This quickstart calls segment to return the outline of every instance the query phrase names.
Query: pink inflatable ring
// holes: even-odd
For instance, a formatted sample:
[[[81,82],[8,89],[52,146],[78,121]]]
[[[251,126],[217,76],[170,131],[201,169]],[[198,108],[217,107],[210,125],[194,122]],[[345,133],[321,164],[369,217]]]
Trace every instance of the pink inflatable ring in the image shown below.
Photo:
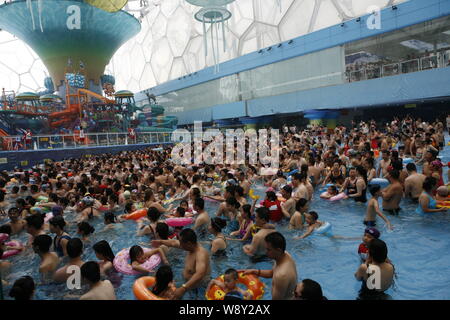
[[[168,225],[172,227],[183,227],[185,226],[193,223],[193,218],[189,217],[183,217],[179,218],[170,218],[165,220]]]
[[[6,250],[1,257],[3,259],[19,254],[22,251],[18,250]],[[21,243],[17,241],[12,241],[4,243],[6,246],[17,247],[23,247]]]
[[[129,254],[129,248],[125,248],[118,253],[115,257],[113,261],[114,266],[117,271],[127,275],[140,275],[141,273],[137,271],[133,270],[131,264],[129,263],[130,259]],[[156,254],[151,256],[148,260],[141,265],[141,266],[149,271],[153,270],[161,263],[161,259],[159,255],[160,254]],[[151,250],[147,248],[143,248],[145,253]]]

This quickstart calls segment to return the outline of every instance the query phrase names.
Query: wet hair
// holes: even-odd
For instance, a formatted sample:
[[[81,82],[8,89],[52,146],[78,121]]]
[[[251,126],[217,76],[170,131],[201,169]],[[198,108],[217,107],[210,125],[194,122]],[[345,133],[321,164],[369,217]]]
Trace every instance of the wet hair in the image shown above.
[[[235,209],[239,209],[240,208],[240,204],[234,197],[230,197],[226,199],[226,204],[231,206],[235,208]]]
[[[320,285],[320,284],[313,280],[309,279],[305,279],[302,281],[303,285],[303,289],[301,295],[302,299],[304,300],[317,301],[322,300],[326,300],[326,299],[323,295],[322,289]]]
[[[260,207],[255,210],[256,214],[257,217],[265,221],[269,221],[269,210],[265,207]]]
[[[62,231],[63,230],[66,224],[66,223],[63,217],[61,216],[55,216],[49,220],[49,224],[55,227],[59,227]]]
[[[171,267],[167,265],[162,265],[157,271],[155,277],[156,279],[154,287],[153,287],[152,291],[155,295],[159,295],[160,294],[167,289],[169,284],[173,281],[173,273]]]
[[[186,216],[185,215],[185,211],[186,212],[185,208],[181,207],[177,207],[176,212],[182,217]]]
[[[211,227],[217,231],[217,232],[221,232],[222,230],[226,225],[227,224],[226,221],[219,217],[213,217],[215,218],[211,219]]]
[[[381,188],[381,186],[377,184],[373,184],[375,185],[370,185],[369,187],[369,191],[372,196],[374,196]]]
[[[96,283],[100,281],[100,268],[98,263],[94,261],[88,261],[81,266],[81,276],[86,279],[90,282],[95,284]]]
[[[416,165],[413,163],[409,163],[406,165],[406,169],[409,171],[417,171]]]
[[[308,200],[304,198],[300,198],[302,199],[299,199],[296,203],[295,209],[300,212],[301,208],[305,207],[308,202]]]
[[[103,255],[108,261],[113,262],[115,256],[109,244],[106,240],[101,240],[93,245],[93,250],[97,253]]]
[[[129,253],[131,263],[134,263],[132,262],[137,261],[137,257],[143,254],[144,252],[142,248],[143,247],[137,246],[139,245],[135,245],[130,248]]]
[[[389,172],[389,176],[395,179],[396,180],[398,180],[400,176],[400,172],[398,170],[394,169],[390,171]]]
[[[267,191],[269,192],[266,192],[266,195],[269,201],[275,201],[277,200],[277,196],[276,196],[275,192],[271,191]]]
[[[79,223],[78,224],[77,226],[83,235],[87,235],[92,234],[95,230],[95,228],[88,223],[84,221]]]
[[[37,247],[40,253],[46,253],[50,251],[50,248],[52,244],[52,238],[48,235],[38,235],[38,236],[34,238],[33,243],[32,242],[33,247]]]
[[[318,213],[314,211],[310,211],[309,213],[313,218],[316,222],[318,218]]]
[[[163,240],[167,240],[169,235],[169,227],[166,223],[160,222],[159,221],[156,225],[155,233],[159,235],[159,237]]]
[[[385,262],[387,258],[388,250],[385,242],[379,239],[375,238],[369,242],[368,247],[369,254],[373,261],[377,263],[381,263]]]
[[[35,284],[33,279],[29,276],[23,276],[14,282],[13,287],[10,289],[9,296],[14,298],[15,300],[20,301],[24,301],[31,300],[31,298],[35,289]]]
[[[184,205],[189,206],[189,204],[187,200],[183,200],[181,201],[180,202],[180,207],[182,204],[186,204]]]
[[[67,252],[67,255],[71,258],[75,258],[80,257],[83,251],[83,242],[78,238],[70,238],[72,239],[68,240],[66,248]]]
[[[10,235],[11,235],[12,231],[12,229],[10,225],[6,224],[5,224],[1,226],[0,227],[0,233],[4,233]]]
[[[281,233],[277,232],[274,232],[269,234],[265,237],[265,241],[270,244],[273,248],[280,249],[284,252],[286,248],[286,242],[285,238]]]
[[[194,201],[194,206],[198,207],[201,210],[205,209],[204,208],[204,199],[200,198],[196,198]]]
[[[230,268],[226,270],[224,274],[227,275],[232,275],[232,276],[234,280],[238,280],[239,277],[238,274],[237,270],[233,269],[234,268]]]
[[[246,214],[248,218],[251,218],[251,207],[253,207],[249,204],[244,204],[242,207],[242,211]]]
[[[425,191],[429,192],[435,187],[436,183],[436,179],[432,177],[426,177],[424,181],[422,186]]]
[[[147,211],[147,217],[148,217],[150,221],[155,222],[160,218],[161,214],[157,208],[155,207],[150,207]]]
[[[179,235],[180,241],[181,242],[185,243],[189,242],[195,244],[197,243],[197,236],[194,230],[190,229],[191,228],[186,228],[181,231]]]
[[[398,159],[394,161],[393,160],[391,166],[392,164],[393,169],[400,171],[403,169],[403,164],[401,159]]]
[[[109,211],[104,213],[104,219],[105,223],[107,222],[112,223],[116,223],[116,217],[114,213]]]
[[[42,227],[44,223],[44,219],[42,215],[40,214],[34,214],[25,218],[27,225],[27,226],[32,227],[37,230],[40,230]]]

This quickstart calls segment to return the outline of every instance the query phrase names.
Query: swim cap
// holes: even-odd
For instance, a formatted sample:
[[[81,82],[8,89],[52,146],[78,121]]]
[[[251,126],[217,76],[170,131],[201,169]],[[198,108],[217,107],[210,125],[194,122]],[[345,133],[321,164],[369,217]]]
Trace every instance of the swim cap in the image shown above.
[[[128,190],[124,192],[123,195],[125,198],[129,198],[131,195],[130,190],[129,192]]]
[[[370,227],[365,229],[365,233],[369,234],[375,238],[378,239],[380,237],[380,233],[377,229],[373,227]]]

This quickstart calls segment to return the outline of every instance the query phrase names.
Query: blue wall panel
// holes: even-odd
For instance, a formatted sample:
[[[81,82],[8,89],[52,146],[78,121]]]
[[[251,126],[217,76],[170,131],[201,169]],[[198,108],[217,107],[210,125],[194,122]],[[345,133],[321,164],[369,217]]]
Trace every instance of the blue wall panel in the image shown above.
[[[246,116],[246,108],[245,101],[240,101],[238,102],[213,106],[212,109],[212,118],[213,120],[220,119],[224,119],[242,117]]]

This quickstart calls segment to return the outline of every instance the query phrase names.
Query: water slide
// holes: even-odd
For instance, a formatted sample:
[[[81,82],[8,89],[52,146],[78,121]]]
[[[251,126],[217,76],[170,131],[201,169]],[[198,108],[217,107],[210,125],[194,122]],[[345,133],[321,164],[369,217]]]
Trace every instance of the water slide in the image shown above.
[[[115,103],[115,100],[112,100],[108,99],[101,95],[86,89],[78,89],[78,94],[82,93],[95,98],[103,102],[108,103]]]

